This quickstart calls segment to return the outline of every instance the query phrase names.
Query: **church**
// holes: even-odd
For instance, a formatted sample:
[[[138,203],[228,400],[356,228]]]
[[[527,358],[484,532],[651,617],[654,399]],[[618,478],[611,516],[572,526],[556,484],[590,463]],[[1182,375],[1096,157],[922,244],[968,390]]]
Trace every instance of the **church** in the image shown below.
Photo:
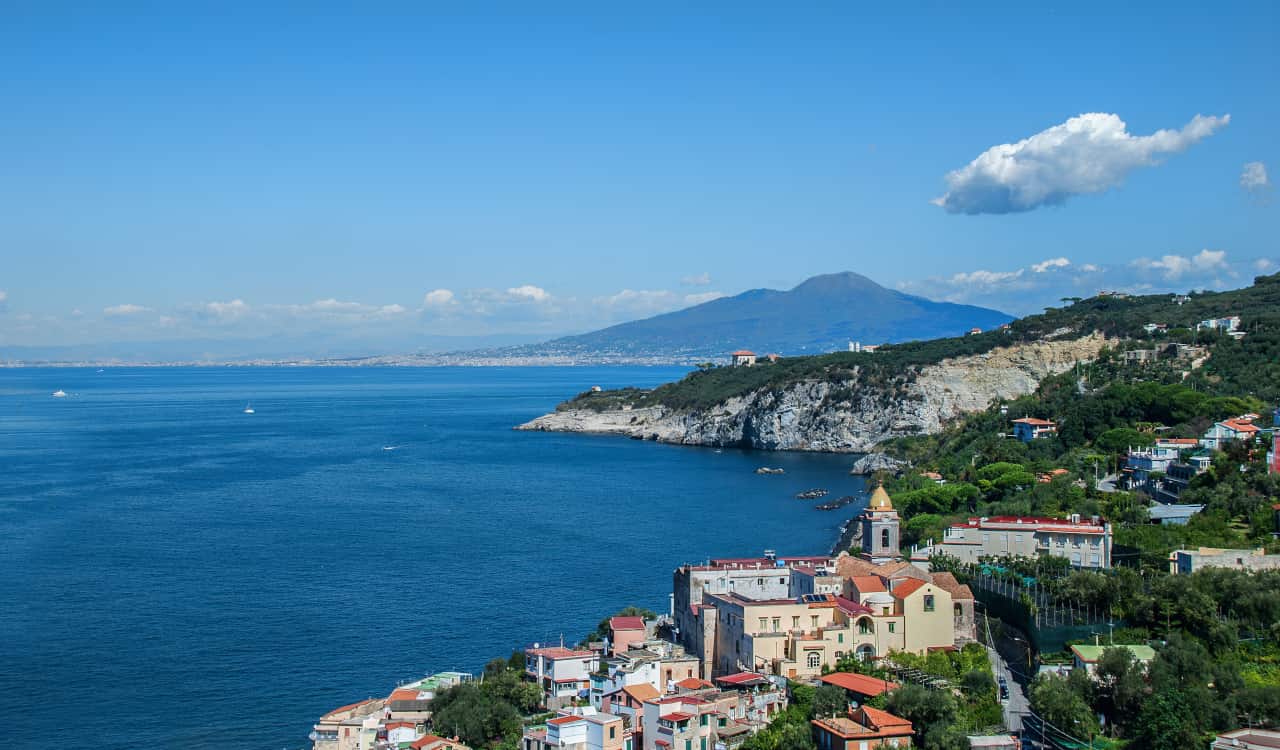
[[[900,559],[900,520],[889,495],[881,485],[874,490],[866,509],[859,517],[861,544],[861,557],[877,565],[894,561]]]

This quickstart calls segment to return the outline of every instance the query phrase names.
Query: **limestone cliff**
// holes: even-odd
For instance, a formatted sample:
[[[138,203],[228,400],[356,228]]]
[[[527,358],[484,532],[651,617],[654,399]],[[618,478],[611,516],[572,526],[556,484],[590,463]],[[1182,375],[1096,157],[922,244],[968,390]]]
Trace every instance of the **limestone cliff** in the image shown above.
[[[1012,398],[1032,392],[1042,378],[1069,370],[1075,363],[1094,359],[1106,340],[1097,334],[1079,339],[1042,341],[997,348],[983,354],[956,358],[917,368],[889,385],[862,385],[856,370],[840,379],[801,380],[781,388],[763,388],[732,398],[708,408],[683,410],[661,406],[605,411],[569,409],[542,416],[516,428],[522,430],[560,431],[625,435],[633,438],[692,445],[753,447],[758,449],[839,452],[866,452],[884,440],[898,436],[939,431],[946,422],[962,414],[986,408],[992,400]]]

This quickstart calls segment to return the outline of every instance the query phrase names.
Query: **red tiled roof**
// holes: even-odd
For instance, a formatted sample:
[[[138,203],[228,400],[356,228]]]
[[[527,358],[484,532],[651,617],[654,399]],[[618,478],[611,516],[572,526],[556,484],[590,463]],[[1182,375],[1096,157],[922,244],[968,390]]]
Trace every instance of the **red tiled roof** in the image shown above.
[[[364,705],[372,701],[372,699],[366,699],[334,709],[324,715],[326,717]]]
[[[767,678],[760,674],[748,672],[742,672],[717,678],[715,681],[732,685],[754,684],[767,682]]]
[[[427,734],[411,743],[410,747],[415,750],[419,750],[433,744],[444,741],[444,738],[433,734]]]
[[[855,717],[859,711],[864,715],[866,719],[873,726],[878,729],[902,726],[911,727],[911,721],[894,715],[882,710],[867,706],[862,706],[855,713]]]
[[[640,683],[638,684],[625,686],[621,688],[621,692],[623,692],[637,701],[642,703],[649,700],[659,697],[660,693],[655,687],[648,683]]]
[[[660,717],[660,718],[678,722],[687,720],[693,718],[694,714],[683,712],[673,712]]]
[[[398,728],[412,728],[416,725],[412,722],[402,721],[393,721],[384,725],[387,730]]]
[[[584,720],[583,716],[566,715],[568,716],[560,716],[548,720],[547,723],[558,726],[578,721]]]
[[[1225,420],[1219,423],[1234,431],[1249,433],[1257,432],[1259,428],[1251,423],[1238,421],[1233,419],[1234,420]]]
[[[875,575],[856,575],[849,578],[857,590],[861,593],[882,592],[887,591],[883,579]]]
[[[1025,417],[1024,418],[1012,420],[1012,422],[1016,424],[1020,423],[1035,426],[1053,426],[1054,424],[1052,421],[1035,418]]]
[[[891,593],[895,598],[904,599],[922,587],[926,585],[926,582],[919,579],[911,578],[905,580],[894,588]]]
[[[610,629],[614,631],[625,630],[645,630],[644,618],[637,616],[620,616],[611,618],[609,622]]]
[[[676,685],[682,688],[691,690],[709,687],[713,687],[712,683],[706,681],[698,678],[688,677],[677,682]]]
[[[861,614],[874,614],[872,609],[853,600],[842,597],[837,597],[836,601],[839,608],[848,614],[860,615]]]
[[[755,356],[754,352],[747,350],[737,350],[732,353],[732,356]]]
[[[417,688],[397,688],[388,697],[388,701],[401,701],[418,700],[420,692]]]
[[[820,681],[866,696],[876,696],[888,691],[895,690],[899,687],[897,683],[860,674],[844,672],[836,672],[822,676]]]

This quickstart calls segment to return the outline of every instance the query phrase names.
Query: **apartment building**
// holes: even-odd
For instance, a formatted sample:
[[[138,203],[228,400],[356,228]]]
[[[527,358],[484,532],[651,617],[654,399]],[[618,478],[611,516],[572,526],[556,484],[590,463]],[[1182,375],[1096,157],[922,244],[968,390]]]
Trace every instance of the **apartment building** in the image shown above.
[[[526,650],[526,676],[543,688],[545,705],[551,710],[565,705],[589,691],[591,674],[598,669],[600,656],[596,651],[568,649],[562,646],[543,647],[537,644]]]
[[[1075,568],[1111,568],[1112,542],[1112,526],[1097,518],[1083,519],[1077,514],[1069,519],[1007,516],[971,518],[965,523],[954,524],[946,529],[942,540],[922,552],[946,554],[965,562],[975,563],[984,557],[1012,556],[1035,558],[1043,555],[1067,558]]]

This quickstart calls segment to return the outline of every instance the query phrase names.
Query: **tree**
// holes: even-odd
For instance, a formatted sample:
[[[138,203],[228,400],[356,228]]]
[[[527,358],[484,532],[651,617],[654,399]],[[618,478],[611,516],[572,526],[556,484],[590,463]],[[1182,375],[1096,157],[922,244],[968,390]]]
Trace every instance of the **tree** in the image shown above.
[[[1111,724],[1126,732],[1138,715],[1146,690],[1144,668],[1127,648],[1109,648],[1104,650],[1098,662],[1096,672],[1097,684],[1095,705],[1109,720]]]
[[[847,696],[843,689],[834,685],[824,684],[815,690],[813,700],[813,717],[818,718],[823,718],[844,714],[848,706]]]
[[[945,745],[924,744],[935,727],[943,730],[956,723],[957,707],[954,697],[947,691],[931,689],[915,684],[907,684],[889,693],[886,703],[886,711],[912,722],[918,742],[924,747],[945,747]],[[934,742],[940,741],[943,733],[935,733]]]
[[[1144,703],[1136,721],[1137,730],[1134,739],[1134,747],[1143,750],[1171,750],[1203,746],[1201,733],[1197,728],[1193,717],[1197,712],[1192,703],[1183,692],[1175,689],[1156,692]]]
[[[1091,708],[1082,695],[1064,678],[1058,675],[1046,674],[1038,676],[1030,685],[1030,701],[1032,710],[1044,720],[1063,731],[1076,736],[1091,737],[1097,734],[1097,724]]]

